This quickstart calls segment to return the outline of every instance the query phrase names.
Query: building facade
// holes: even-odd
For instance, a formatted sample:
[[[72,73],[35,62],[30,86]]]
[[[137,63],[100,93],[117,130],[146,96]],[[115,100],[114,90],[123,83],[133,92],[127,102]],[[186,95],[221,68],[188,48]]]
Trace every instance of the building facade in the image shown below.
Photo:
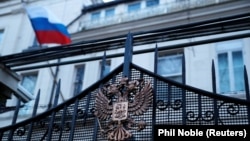
[[[24,8],[27,7],[40,6],[48,8],[53,13],[66,25],[73,21],[77,16],[81,14],[81,10],[83,6],[87,6],[93,3],[90,1],[84,1],[80,0],[74,1],[60,1],[56,0],[50,1],[34,0],[20,1],[16,0],[14,1],[6,1],[0,2],[0,22],[1,20],[0,27],[0,55],[2,56],[34,50],[41,48],[36,41],[34,32],[27,14]],[[53,75],[55,72],[55,68],[50,68],[50,69],[26,71],[17,74],[20,76],[19,83],[30,96],[31,99],[33,99],[38,91],[38,89],[42,89],[47,92],[52,91],[51,85],[53,82]],[[1,101],[1,106],[3,105],[2,109],[15,108],[17,101],[17,95],[12,95],[6,99],[5,97],[1,98],[4,101]],[[10,125],[9,118],[13,116],[13,109],[11,112],[7,112],[1,113],[2,122],[2,126]],[[45,102],[40,102],[40,110],[45,111],[48,107],[48,103],[49,95],[45,94],[41,100]],[[21,115],[25,118],[27,118],[26,114],[29,113],[25,109]],[[23,102],[22,105],[27,105],[26,108],[30,109],[30,104]],[[45,86],[46,87],[41,87],[38,85],[47,83],[49,87]],[[56,44],[52,44],[48,45],[44,45],[44,47],[51,46],[56,46]]]
[[[125,45],[111,42],[108,41],[118,40],[125,37],[128,33],[132,33],[138,42],[134,41],[133,50],[135,53],[131,62],[151,72],[153,72],[165,78],[203,90],[213,92],[212,81],[212,73],[211,68],[214,61],[216,77],[216,85],[217,93],[226,96],[242,99],[246,100],[246,93],[244,83],[244,66],[249,73],[250,67],[250,37],[234,38],[230,40],[198,44],[200,42],[249,34],[249,25],[238,29],[238,28],[229,25],[213,28],[207,31],[201,29],[208,24],[200,26],[196,23],[217,20],[232,16],[243,15],[250,12],[250,3],[246,0],[139,0],[134,0],[128,1],[124,0],[92,5],[87,4],[83,7],[85,1],[81,0],[73,1],[55,1],[37,1],[31,2],[26,6],[38,5],[42,5],[47,7],[57,14],[67,25],[74,45],[84,45],[89,48],[89,52],[78,53],[78,55],[45,61],[34,64],[14,65],[11,69],[21,76],[20,85],[35,98],[39,90],[41,91],[38,113],[46,111],[52,107],[54,98],[55,86],[61,79],[61,89],[58,99],[60,104],[77,95],[82,91],[101,79],[102,68],[105,67],[104,76],[115,69],[124,62]],[[37,50],[37,48],[52,48],[58,45],[50,45],[39,47],[33,46],[35,37],[27,16],[20,2],[7,1],[1,4],[6,8],[1,8],[0,25],[0,50],[1,56],[4,56]],[[30,118],[33,109],[34,99],[29,102],[23,104],[19,112],[18,121]],[[6,126],[11,124],[14,111],[9,111],[0,114],[1,126]],[[36,65],[42,65],[69,62],[71,61],[76,62],[69,64],[43,68],[29,69]],[[15,106],[17,102],[17,98],[13,96],[4,103],[5,107]],[[145,37],[149,35],[158,37],[148,42],[139,40],[140,36]],[[178,30],[186,25],[190,25],[190,29],[186,31]],[[157,55],[157,62],[155,62],[155,54],[154,49],[157,47],[159,51]],[[107,59],[102,67],[102,57],[107,54]],[[95,50],[91,49],[95,42],[100,46]],[[183,56],[185,59],[185,74],[183,74]],[[227,19],[220,24],[226,23]]]

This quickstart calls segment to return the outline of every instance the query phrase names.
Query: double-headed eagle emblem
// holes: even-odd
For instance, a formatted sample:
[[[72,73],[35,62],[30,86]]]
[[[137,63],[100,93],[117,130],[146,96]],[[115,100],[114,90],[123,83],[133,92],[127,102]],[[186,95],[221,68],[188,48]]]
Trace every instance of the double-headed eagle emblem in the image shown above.
[[[99,90],[96,96],[95,107],[95,111],[94,113],[98,120],[101,132],[107,135],[108,140],[117,141],[122,141],[127,139],[131,137],[132,135],[129,129],[134,129],[141,130],[145,128],[146,122],[142,119],[136,122],[132,117],[133,115],[137,116],[142,114],[147,111],[152,102],[153,98],[152,87],[150,83],[146,82],[142,79],[134,80],[130,82],[126,76],[120,80],[118,84],[109,84],[100,89]],[[108,120],[107,126],[103,129],[101,125],[99,120]]]

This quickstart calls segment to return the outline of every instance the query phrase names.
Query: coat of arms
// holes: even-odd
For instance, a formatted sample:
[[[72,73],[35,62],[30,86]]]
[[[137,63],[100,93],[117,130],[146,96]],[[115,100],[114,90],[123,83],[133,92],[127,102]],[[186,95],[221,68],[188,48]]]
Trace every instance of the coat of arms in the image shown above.
[[[153,98],[152,88],[151,84],[141,79],[130,81],[125,77],[120,80],[118,84],[109,84],[101,88],[98,92],[96,96],[95,106],[95,110],[94,114],[98,119],[99,125],[101,129],[101,132],[107,135],[108,140],[117,141],[122,141],[130,138],[133,134],[128,130],[133,129],[141,130],[145,128],[146,124],[145,120],[140,120],[136,122],[131,116],[133,115],[137,116],[142,114],[147,111],[152,102]],[[107,126],[105,128],[102,128],[99,120],[108,120]]]

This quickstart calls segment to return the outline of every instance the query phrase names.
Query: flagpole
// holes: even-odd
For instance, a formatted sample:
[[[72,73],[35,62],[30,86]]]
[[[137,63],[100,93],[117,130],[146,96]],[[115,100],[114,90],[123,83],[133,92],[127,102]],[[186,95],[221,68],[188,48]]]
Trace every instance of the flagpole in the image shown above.
[[[50,99],[49,101],[47,110],[51,109],[52,107],[52,103],[53,105],[52,100],[53,102],[54,92],[56,87],[58,74],[59,72],[59,64],[58,66],[57,64],[56,69],[54,74],[53,71],[51,67],[50,66],[51,73],[53,77],[53,83],[51,92]],[[61,94],[63,101],[65,100],[62,94],[61,93],[61,89],[59,93],[60,94]],[[60,59],[61,58],[57,59],[57,62],[60,63]]]
[[[50,66],[50,71],[53,78],[53,80],[51,92],[49,101],[47,109],[48,110],[51,108],[53,103],[52,102],[54,97],[54,93],[57,83],[57,79],[59,72],[59,66],[57,65],[55,69],[55,72],[53,72],[53,70]],[[26,2],[23,0],[21,0],[22,6],[26,13],[27,13]],[[41,49],[42,48],[43,48],[42,44],[38,42],[37,37],[36,39],[36,35],[34,41],[35,42],[36,42],[38,47]],[[61,93],[60,91],[60,93],[62,97],[63,101],[65,100],[63,95]],[[59,59],[57,59],[57,61],[59,64],[61,60]],[[48,60],[47,63],[49,64]]]

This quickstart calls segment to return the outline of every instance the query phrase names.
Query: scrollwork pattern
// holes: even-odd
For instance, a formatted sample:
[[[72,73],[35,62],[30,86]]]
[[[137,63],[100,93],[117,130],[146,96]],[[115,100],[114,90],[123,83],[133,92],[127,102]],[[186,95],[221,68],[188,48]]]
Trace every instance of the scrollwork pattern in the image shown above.
[[[175,102],[168,102],[166,103],[162,100],[158,100],[156,103],[157,110],[158,109],[162,111],[168,108],[169,107],[170,107],[174,110],[179,110],[182,106],[182,101],[180,99],[176,99],[176,100],[173,101]]]
[[[22,136],[25,135],[26,129],[25,127],[19,127],[16,132],[16,133],[18,136]]]

